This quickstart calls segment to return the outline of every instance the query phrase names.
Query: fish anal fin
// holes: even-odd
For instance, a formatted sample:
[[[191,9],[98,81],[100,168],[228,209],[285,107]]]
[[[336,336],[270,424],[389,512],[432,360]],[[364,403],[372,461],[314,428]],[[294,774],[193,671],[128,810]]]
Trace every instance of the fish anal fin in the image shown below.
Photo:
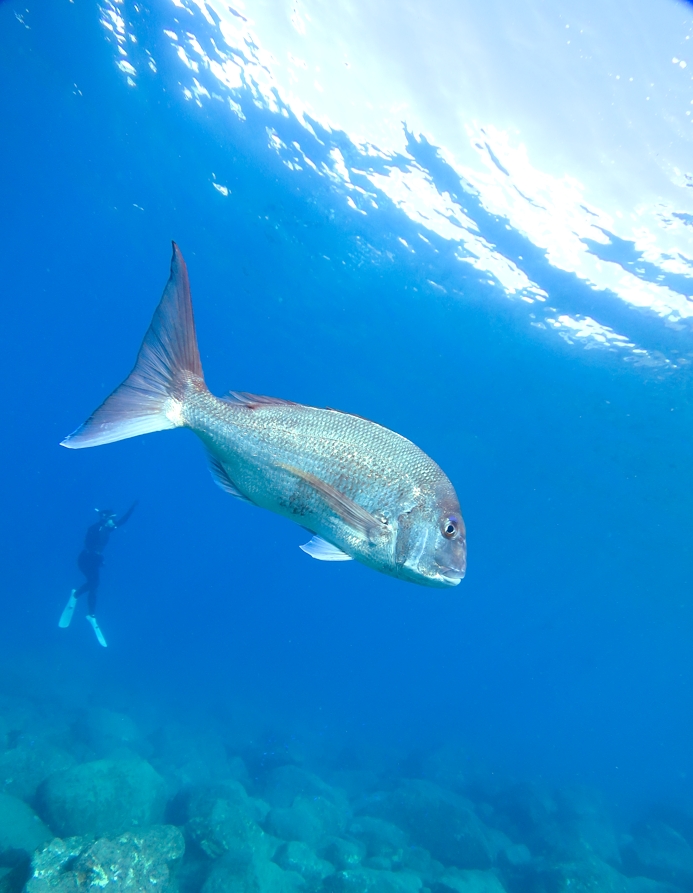
[[[352,557],[337,547],[329,543],[320,537],[316,535],[306,543],[299,546],[299,548],[317,560],[326,561],[346,561],[353,560]]]
[[[252,502],[249,498],[239,491],[227,472],[220,460],[212,453],[209,450],[207,454],[210,472],[214,480],[220,488],[229,494],[237,498],[252,504]]]
[[[387,522],[376,518],[361,506],[329,484],[311,473],[289,465],[281,464],[280,467],[294,475],[317,491],[334,512],[351,528],[371,542],[375,541],[387,533]]]

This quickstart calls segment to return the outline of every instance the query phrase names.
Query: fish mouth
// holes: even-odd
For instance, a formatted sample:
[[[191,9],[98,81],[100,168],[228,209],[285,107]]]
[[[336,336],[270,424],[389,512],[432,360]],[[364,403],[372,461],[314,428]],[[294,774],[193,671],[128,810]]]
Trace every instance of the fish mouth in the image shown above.
[[[459,584],[465,575],[466,569],[454,568],[440,565],[438,568],[438,578],[445,584],[451,586],[455,586]]]

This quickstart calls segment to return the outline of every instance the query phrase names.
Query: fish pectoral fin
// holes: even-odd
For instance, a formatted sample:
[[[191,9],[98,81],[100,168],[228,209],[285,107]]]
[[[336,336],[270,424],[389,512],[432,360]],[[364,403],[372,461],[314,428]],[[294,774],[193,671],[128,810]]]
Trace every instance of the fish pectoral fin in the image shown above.
[[[207,455],[210,472],[217,485],[227,493],[239,499],[247,502],[253,504],[250,499],[240,492],[229,476],[223,465],[220,461],[211,451],[207,451]]]
[[[329,543],[315,534],[309,542],[299,546],[299,548],[317,560],[326,561],[344,561],[353,560],[351,556],[347,554],[337,547]]]
[[[381,537],[387,533],[387,522],[375,517],[347,496],[311,473],[292,466],[281,464],[280,467],[290,472],[306,483],[319,493],[334,512],[350,527],[371,542],[375,542]]]

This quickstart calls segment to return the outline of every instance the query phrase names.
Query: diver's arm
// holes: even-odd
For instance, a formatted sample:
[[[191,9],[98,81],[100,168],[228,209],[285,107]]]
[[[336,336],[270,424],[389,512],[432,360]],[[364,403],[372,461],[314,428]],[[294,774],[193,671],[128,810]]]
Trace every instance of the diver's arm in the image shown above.
[[[138,503],[137,499],[131,506],[125,514],[116,522],[114,526],[118,528],[124,525],[129,519],[132,514]]]

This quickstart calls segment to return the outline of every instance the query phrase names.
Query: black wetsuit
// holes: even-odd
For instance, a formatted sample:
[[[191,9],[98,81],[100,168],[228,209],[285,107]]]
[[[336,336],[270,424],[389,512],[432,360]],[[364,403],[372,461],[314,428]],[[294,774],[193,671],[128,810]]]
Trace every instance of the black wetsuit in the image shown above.
[[[84,547],[77,560],[79,568],[87,580],[74,592],[76,598],[88,593],[88,614],[94,615],[99,582],[100,568],[104,561],[102,553],[107,544],[112,531],[124,525],[130,517],[136,506],[135,502],[121,519],[116,521],[112,519],[101,519],[89,527],[85,536]],[[112,526],[108,520],[114,521]]]

